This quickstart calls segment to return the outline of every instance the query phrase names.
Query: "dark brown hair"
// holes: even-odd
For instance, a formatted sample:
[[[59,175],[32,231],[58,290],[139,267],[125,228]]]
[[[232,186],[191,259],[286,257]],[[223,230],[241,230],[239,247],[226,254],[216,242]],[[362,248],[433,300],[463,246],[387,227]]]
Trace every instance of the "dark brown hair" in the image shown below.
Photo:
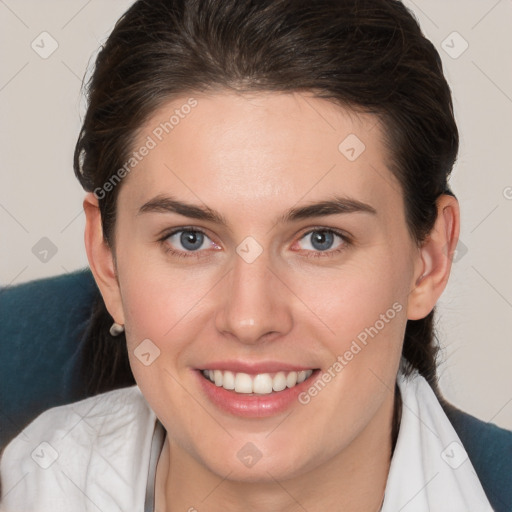
[[[391,0],[138,0],[120,19],[97,57],[94,72],[88,86],[88,108],[75,150],[74,161],[75,174],[88,192],[100,189],[126,163],[138,130],[157,108],[175,97],[219,90],[288,92],[307,91],[359,112],[373,113],[382,121],[391,158],[390,169],[401,185],[405,202],[407,224],[412,238],[421,246],[433,227],[437,214],[436,201],[442,193],[452,194],[447,182],[458,151],[458,132],[454,119],[450,90],[443,73],[440,57],[431,42],[424,37],[416,20],[400,1]],[[112,320],[99,296],[90,325],[90,358],[86,365],[92,393],[102,391],[133,381],[128,364],[125,344],[111,338],[107,330]],[[436,388],[436,358],[438,347],[433,330],[433,311],[423,319],[407,322],[403,350],[409,371],[415,368]],[[103,194],[99,201],[105,240],[113,249],[117,194],[122,184]]]

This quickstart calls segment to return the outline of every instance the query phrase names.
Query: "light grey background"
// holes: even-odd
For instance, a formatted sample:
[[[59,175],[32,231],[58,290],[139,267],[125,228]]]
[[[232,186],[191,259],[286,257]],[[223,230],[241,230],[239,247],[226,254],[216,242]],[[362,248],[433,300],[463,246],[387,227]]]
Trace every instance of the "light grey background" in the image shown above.
[[[409,0],[405,2],[414,11],[424,31],[440,51],[454,95],[455,109],[461,135],[461,149],[451,183],[461,205],[462,217],[461,240],[449,285],[438,306],[438,330],[443,349],[440,371],[442,391],[455,405],[482,419],[512,429],[512,270],[512,175],[509,155],[512,142],[512,68],[510,64],[512,45],[512,2],[507,0]],[[73,175],[72,154],[84,109],[80,88],[85,71],[118,18],[130,4],[132,0],[16,0],[0,0],[0,98],[1,160],[0,193],[0,285],[4,286],[71,271],[87,265],[83,241],[84,217],[81,205],[83,192]],[[44,237],[50,239],[58,252],[48,253],[46,262],[40,260],[31,249]],[[52,44],[59,45],[46,59],[39,55],[52,50]]]

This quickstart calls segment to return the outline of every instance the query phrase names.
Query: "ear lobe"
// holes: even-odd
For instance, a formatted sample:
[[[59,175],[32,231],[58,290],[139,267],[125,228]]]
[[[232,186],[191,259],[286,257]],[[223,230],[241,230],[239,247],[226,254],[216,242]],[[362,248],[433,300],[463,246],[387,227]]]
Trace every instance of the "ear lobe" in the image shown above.
[[[104,239],[98,200],[93,193],[88,193],[84,199],[83,206],[86,217],[86,223],[84,239],[89,264],[97,285],[101,293],[108,311],[115,321],[120,324],[124,324],[124,316],[120,291],[115,266],[114,255],[112,250]]]
[[[458,240],[460,227],[460,212],[457,199],[449,195],[441,195],[437,202],[437,219],[431,232],[419,250],[418,271],[415,275],[412,291],[409,296],[407,313],[410,320],[417,320],[425,317],[431,312],[446,286],[450,274],[452,261]]]

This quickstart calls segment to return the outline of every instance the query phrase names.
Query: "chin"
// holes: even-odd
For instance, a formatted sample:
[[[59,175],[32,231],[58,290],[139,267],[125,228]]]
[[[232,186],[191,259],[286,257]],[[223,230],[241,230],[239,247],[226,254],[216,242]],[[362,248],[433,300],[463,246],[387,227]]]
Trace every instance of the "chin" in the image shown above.
[[[307,463],[302,452],[300,461],[295,453],[288,453],[282,449],[276,456],[276,447],[263,448],[259,450],[252,442],[249,441],[230,455],[226,452],[219,454],[212,461],[211,454],[202,459],[201,463],[214,473],[231,481],[253,483],[273,483],[277,480],[281,481],[296,477],[316,466],[316,462]],[[267,450],[270,455],[264,455]]]

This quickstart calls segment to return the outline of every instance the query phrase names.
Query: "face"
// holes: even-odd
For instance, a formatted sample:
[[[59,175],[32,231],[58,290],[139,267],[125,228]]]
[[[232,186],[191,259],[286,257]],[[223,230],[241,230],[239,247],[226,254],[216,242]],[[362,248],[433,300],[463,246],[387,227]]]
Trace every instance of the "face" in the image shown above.
[[[121,321],[125,324],[131,367],[141,391],[180,449],[203,468],[220,475],[251,482],[302,474],[351,449],[368,432],[378,432],[390,409],[407,316],[407,304],[417,269],[418,251],[407,230],[401,189],[388,168],[389,158],[383,143],[381,126],[373,115],[356,114],[308,94],[261,93],[241,96],[228,92],[175,99],[159,109],[141,130],[134,148],[141,157],[120,184],[115,231],[115,256],[119,287]]]

